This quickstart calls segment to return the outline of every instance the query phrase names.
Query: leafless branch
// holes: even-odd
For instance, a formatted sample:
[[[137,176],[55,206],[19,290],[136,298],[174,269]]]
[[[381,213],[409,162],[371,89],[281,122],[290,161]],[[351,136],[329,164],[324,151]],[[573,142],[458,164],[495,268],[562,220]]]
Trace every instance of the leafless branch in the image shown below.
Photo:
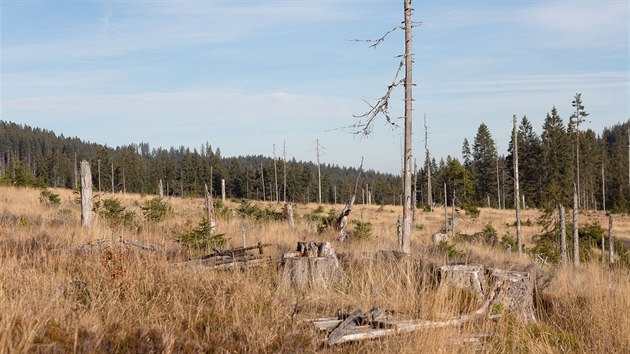
[[[353,128],[355,134],[360,134],[366,136],[370,134],[372,130],[374,121],[380,114],[385,117],[387,123],[395,127],[399,125],[395,122],[395,118],[392,118],[390,114],[390,98],[392,93],[396,87],[404,83],[404,79],[399,79],[400,73],[404,65],[404,57],[400,62],[392,83],[388,85],[386,93],[374,104],[372,104],[366,100],[362,100],[371,108],[366,113],[359,115],[353,115],[360,120],[350,128]]]
[[[398,29],[405,29],[403,28],[405,27],[400,24],[385,32],[385,34],[384,35],[376,39],[369,39],[365,40],[359,39],[354,39],[350,41],[358,42],[362,42],[373,43],[368,47],[372,48],[374,48],[377,46],[385,40],[387,36]]]

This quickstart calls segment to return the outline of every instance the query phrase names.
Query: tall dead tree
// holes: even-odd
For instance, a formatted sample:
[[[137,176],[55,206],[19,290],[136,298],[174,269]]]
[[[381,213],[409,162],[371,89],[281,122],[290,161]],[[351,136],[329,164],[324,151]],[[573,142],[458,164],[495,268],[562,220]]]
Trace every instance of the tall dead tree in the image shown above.
[[[278,202],[279,202],[279,195],[277,173],[277,160],[275,150],[275,144],[273,144],[273,148],[274,166],[274,170],[275,190],[275,201]]]
[[[612,265],[614,264],[614,246],[613,225],[613,220],[612,215],[609,215],[609,231],[608,229],[609,237],[609,264]]]
[[[87,227],[91,226],[91,219],[93,206],[92,185],[92,177],[91,172],[90,165],[88,161],[83,160],[81,163],[80,180],[81,178],[81,220],[82,226]]]
[[[266,192],[265,188],[264,171],[262,161],[260,166],[261,170],[261,181],[262,185],[263,201],[266,201]]]
[[[226,190],[225,179],[221,179],[221,186],[222,198],[222,202],[225,203],[226,201]]]
[[[573,260],[574,266],[578,266],[580,261],[579,256],[579,240],[578,217],[578,197],[577,186],[578,185],[574,184],[574,189],[573,212]]]
[[[205,184],[204,187],[204,197],[205,195],[204,202],[205,206],[208,220],[209,224],[209,230],[211,235],[214,235],[216,230],[216,219],[215,215],[213,202],[211,194],[209,193],[207,184]]]
[[[114,193],[115,193],[114,175],[114,166],[112,161],[111,166],[111,192]]]
[[[317,138],[316,142],[317,146],[317,160],[318,180],[318,204],[321,204],[322,202],[321,180],[321,176],[320,159],[320,148],[319,141]]]
[[[575,98],[572,102],[572,106],[576,108],[576,113],[570,117],[570,124],[574,132],[575,136],[576,158],[576,183],[578,202],[578,206],[582,205],[581,204],[580,195],[581,192],[580,187],[580,136],[579,125],[585,121],[585,119],[589,114],[584,111],[584,106],[581,100],[581,93],[576,93]]]
[[[413,208],[413,213],[412,224],[415,228],[417,216],[417,192],[418,194],[417,187],[417,167],[416,160],[414,157],[414,170],[413,177],[414,175],[413,190],[413,196],[412,200]]]
[[[370,110],[363,115],[355,116],[361,119],[354,127],[358,128],[358,132],[366,135],[370,133],[375,119],[378,115],[383,115],[389,124],[397,126],[394,120],[389,113],[391,92],[398,86],[403,84],[405,88],[404,132],[403,173],[403,200],[402,251],[406,254],[410,254],[410,242],[412,211],[411,181],[412,141],[412,88],[413,84],[412,77],[412,31],[413,25],[411,17],[412,13],[411,0],[404,0],[404,27],[398,25],[392,29],[386,32],[384,36],[375,40],[368,40],[368,42],[373,42],[372,47],[376,46],[383,41],[388,34],[400,28],[404,29],[405,35],[405,51],[393,81],[389,86],[384,96],[380,98],[376,104],[370,104]],[[402,79],[397,79],[403,66],[405,67],[405,77]]]
[[[100,159],[97,160],[98,176],[98,188],[99,194],[101,191],[101,176]]]
[[[354,190],[350,200],[345,206],[342,210],[337,219],[336,224],[336,228],[339,233],[339,240],[343,242],[348,237],[348,233],[345,229],[348,223],[348,217],[353,207],[355,200],[359,182],[362,171],[363,157],[362,157],[356,181]]]
[[[500,186],[499,167],[499,158],[497,153],[496,162],[496,169],[497,189],[497,193],[498,209],[501,209],[501,190]]]
[[[426,113],[424,116],[425,144],[425,161],[427,177],[427,204],[430,211],[433,211],[432,188],[431,166],[429,149],[428,148],[428,130],[426,122]]]
[[[163,184],[162,179],[159,180],[158,189],[159,199],[162,200],[163,198]],[[207,186],[206,187],[207,189]]]
[[[559,208],[560,230],[560,237],[561,243],[560,247],[561,257],[561,264],[566,265],[568,261],[567,252],[566,226],[565,209],[563,205],[560,205]]]
[[[627,129],[628,141],[628,163],[628,183],[630,187],[630,128]]]
[[[514,195],[515,199],[516,221],[516,231],[517,245],[518,255],[522,257],[522,242],[521,233],[520,210],[519,185],[518,155],[518,136],[516,124],[517,119],[515,113],[513,116],[513,145],[514,149],[513,153],[514,157],[513,159],[514,163]]]
[[[602,205],[603,211],[606,211],[606,202],[605,183],[605,178],[604,163],[602,163],[601,173],[602,177]]]
[[[287,171],[286,152],[286,141],[284,141],[283,144],[283,187],[284,191],[283,192],[284,202],[287,203]]]

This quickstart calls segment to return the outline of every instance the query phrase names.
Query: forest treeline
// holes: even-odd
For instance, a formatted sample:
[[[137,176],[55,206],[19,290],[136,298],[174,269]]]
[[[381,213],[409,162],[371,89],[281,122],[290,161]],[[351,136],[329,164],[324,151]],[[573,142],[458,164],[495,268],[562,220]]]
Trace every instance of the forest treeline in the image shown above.
[[[163,181],[165,194],[176,196],[197,196],[203,193],[205,183],[215,195],[221,195],[221,179],[225,180],[227,197],[266,200],[284,200],[285,163],[283,159],[260,156],[221,157],[220,148],[213,149],[209,142],[197,148],[182,147],[152,148],[147,143],[133,144],[114,148],[61,135],[42,129],[0,120],[0,183],[12,185],[34,185],[77,188],[77,165],[82,160],[90,160],[95,190],[156,194],[159,180]],[[527,117],[521,117],[517,128],[521,201],[527,207],[553,207],[560,203],[571,206],[573,198],[573,183],[577,181],[577,158],[579,154],[579,185],[580,207],[586,209],[604,209],[625,212],[630,210],[630,183],[628,163],[630,121],[606,128],[599,136],[592,129],[580,130],[579,122],[573,115],[565,123],[554,108],[545,116],[540,137]],[[431,168],[433,202],[444,204],[444,185],[448,203],[460,206],[488,206],[499,208],[514,208],[512,138],[506,155],[499,155],[489,128],[481,123],[474,137],[464,138],[461,158],[448,156],[439,160],[429,156],[430,163],[419,167],[415,177],[418,206],[425,206],[427,199],[427,168]],[[289,201],[304,203],[318,201],[318,176],[316,163],[293,160],[286,160],[286,194]],[[402,188],[400,176],[369,170],[362,174],[357,199],[358,203],[367,202],[367,194],[360,189],[368,186],[373,204],[400,204]],[[355,187],[358,168],[321,164],[322,203],[347,202]]]

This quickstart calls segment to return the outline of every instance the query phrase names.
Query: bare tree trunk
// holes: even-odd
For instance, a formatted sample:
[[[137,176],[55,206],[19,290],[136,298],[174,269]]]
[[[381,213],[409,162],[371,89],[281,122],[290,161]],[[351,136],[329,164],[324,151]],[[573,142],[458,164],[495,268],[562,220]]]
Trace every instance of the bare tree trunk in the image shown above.
[[[264,175],[264,171],[262,161],[261,163],[261,177],[262,185],[263,201],[266,201],[266,193],[265,186]]]
[[[126,194],[126,181],[125,172],[125,168],[123,168],[122,171],[122,176],[123,182],[122,180],[123,186],[123,194]]]
[[[283,167],[284,172],[283,175],[283,179],[284,197],[284,201],[286,204],[287,200],[287,176],[286,147],[286,141],[284,141],[283,144],[283,158],[284,162]]]
[[[75,151],[74,156],[74,189],[77,190],[78,188],[79,174],[78,170],[77,155]]]
[[[578,185],[574,184],[573,219],[573,260],[574,266],[578,266],[580,261],[579,258],[579,240],[578,217],[578,197],[577,186]]]
[[[609,264],[612,265],[614,264],[614,244],[613,225],[613,220],[612,215],[609,215]]]
[[[560,247],[561,251],[561,264],[566,265],[568,261],[567,252],[566,226],[565,209],[563,205],[559,206],[560,229],[560,235],[561,243]]]
[[[111,168],[111,192],[114,193],[115,193],[114,175],[114,166],[112,161]]]
[[[84,160],[85,161],[81,161],[81,220],[82,226],[87,227],[91,226],[91,216],[93,207],[92,186],[92,178],[90,166],[89,162]]]
[[[448,218],[448,210],[447,191],[447,186],[445,182],[444,185],[444,229],[444,233],[447,234],[448,234],[449,229]]]
[[[606,211],[606,202],[605,183],[605,178],[604,163],[602,163],[601,174],[602,172],[602,201],[603,211]]]
[[[336,206],[337,202],[337,189],[335,184],[333,188],[334,190],[334,203]]]
[[[602,235],[601,242],[601,262],[604,263],[605,263],[606,257],[606,246],[605,242],[606,238],[603,233]],[[610,228],[610,224],[609,226],[609,238],[610,236],[611,231]],[[610,220],[609,221],[610,223]]]
[[[320,149],[319,140],[317,139],[317,158],[318,178],[318,204],[321,204],[322,202],[321,180],[321,176],[320,157]]]
[[[159,181],[158,187],[159,199],[162,200],[163,198],[163,183],[161,178]]]
[[[226,201],[226,191],[225,180],[223,179],[221,179],[221,184],[222,198],[222,202],[225,203]]]
[[[215,233],[216,229],[216,220],[213,203],[212,197],[210,193],[209,192],[207,184],[204,185],[205,189],[204,191],[205,199],[205,206],[207,214],[209,224],[210,228],[210,234],[212,235]]]
[[[427,176],[427,204],[431,212],[433,211],[432,188],[431,179],[432,181],[431,173],[431,169],[430,154],[428,148],[428,131],[426,123],[426,113],[424,116],[425,140],[425,156],[426,154],[425,160]]]
[[[496,163],[496,169],[497,189],[497,198],[498,204],[497,208],[500,209],[501,209],[501,190],[500,186],[499,169],[499,159],[497,154]]]
[[[451,236],[454,237],[455,235],[455,192],[453,188],[452,192],[451,211]]]
[[[414,157],[414,175],[413,196],[412,200],[413,206],[413,212],[412,223],[413,227],[415,227],[417,220],[417,167],[416,160]]]
[[[275,186],[275,201],[278,202],[279,202],[279,192],[278,188],[277,169],[277,160],[275,150],[275,143],[273,146],[274,170],[274,174]]]
[[[516,219],[516,231],[517,245],[518,255],[522,257],[522,243],[521,232],[520,209],[519,186],[518,154],[518,136],[516,122],[517,120],[516,115],[513,115],[513,141],[514,149],[513,153],[514,157],[514,191],[515,197]]]
[[[628,163],[628,183],[630,187],[630,128],[627,129],[628,141]]]
[[[290,202],[286,202],[284,206],[287,219],[289,227],[292,227],[294,224],[294,215],[292,207],[292,205]]]
[[[403,231],[402,236],[403,240],[402,251],[406,254],[410,254],[411,218],[411,170],[412,148],[412,65],[413,61],[412,52],[412,39],[411,0],[404,0],[405,26],[405,98],[405,142],[404,146],[405,150],[404,157],[404,195],[403,218]]]
[[[101,176],[100,159],[97,160],[98,166],[97,165],[98,171],[98,186],[99,194],[101,191]]]

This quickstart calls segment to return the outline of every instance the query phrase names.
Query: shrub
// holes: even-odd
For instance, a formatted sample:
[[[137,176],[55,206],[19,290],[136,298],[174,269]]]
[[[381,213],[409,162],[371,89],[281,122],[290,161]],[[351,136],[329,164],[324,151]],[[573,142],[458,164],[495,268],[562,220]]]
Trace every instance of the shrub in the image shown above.
[[[470,217],[474,219],[479,217],[480,215],[480,210],[477,206],[470,204],[465,204],[461,207],[465,210],[465,215]]]
[[[353,220],[354,226],[354,228],[352,233],[352,237],[357,240],[368,240],[371,238],[372,234],[372,225],[370,222],[366,222],[355,220],[354,222]]]
[[[145,219],[150,222],[158,222],[163,220],[172,213],[172,208],[171,204],[167,202],[162,200],[161,201],[159,197],[155,197],[145,202],[141,207]]]
[[[135,226],[136,217],[135,213],[126,209],[117,198],[111,197],[113,198],[107,198],[98,203],[100,207],[98,214],[109,222],[110,227],[116,227],[121,226],[130,227]]]
[[[197,227],[189,231],[183,233],[176,241],[186,247],[194,251],[204,253],[211,251],[215,248],[222,248],[227,244],[228,240],[225,236],[225,234],[214,234],[211,232],[210,223],[206,216],[198,225]]]
[[[242,216],[249,217],[253,217],[255,220],[260,221],[282,220],[285,218],[282,212],[278,211],[268,208],[262,208],[257,205],[253,204],[246,200],[241,200],[239,208],[237,210]]]
[[[458,256],[462,254],[462,252],[458,250],[457,249],[454,244],[452,244],[445,240],[441,240],[437,246],[439,251],[449,257],[453,257]]]
[[[59,195],[46,188],[43,188],[40,193],[39,199],[41,203],[47,206],[56,206],[60,204],[61,203],[61,199]]]
[[[337,220],[337,213],[335,209],[331,208],[326,216],[321,216],[319,217],[319,221],[317,226],[317,230],[319,234],[323,233],[326,230],[330,228],[334,228]]]

